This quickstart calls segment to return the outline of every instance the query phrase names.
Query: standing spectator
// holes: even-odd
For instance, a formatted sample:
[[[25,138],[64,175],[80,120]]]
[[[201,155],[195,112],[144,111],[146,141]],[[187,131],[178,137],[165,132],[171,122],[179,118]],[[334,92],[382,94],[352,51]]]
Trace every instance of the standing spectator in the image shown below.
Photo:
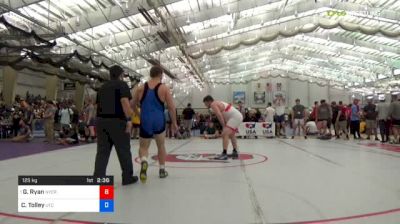
[[[372,134],[372,130],[375,136],[375,141],[379,141],[377,134],[377,119],[376,121],[377,116],[376,105],[374,104],[373,103],[371,98],[369,101],[368,99],[368,104],[364,107],[363,112],[364,110],[364,115],[366,119],[367,138],[369,141],[370,139],[370,135]]]
[[[89,142],[93,142],[95,138],[96,134],[95,133],[95,128],[96,122],[95,117],[96,119],[96,113],[94,104],[92,98],[88,98],[87,103],[87,105],[85,109],[85,124],[89,131],[89,138],[86,140]]]
[[[193,117],[195,114],[194,110],[191,108],[191,104],[189,103],[185,109],[184,109],[182,113],[184,121],[184,127],[188,133],[188,136],[191,137],[191,133],[192,123]]]
[[[350,127],[351,122],[351,118],[352,104],[348,104],[346,108],[347,125],[347,129],[350,130],[351,134],[352,133],[351,131],[352,129]]]
[[[54,103],[54,105],[56,112],[55,110],[54,121],[54,126],[55,128],[53,129],[58,130],[62,129],[60,127],[60,117],[59,112],[60,114],[61,107],[60,103],[56,103],[58,102]]]
[[[172,128],[171,124],[172,124],[171,118],[169,112],[167,108],[165,108],[164,113],[164,115],[166,123],[166,137],[171,139],[171,138],[175,136],[175,133],[172,132]]]
[[[397,100],[394,100],[390,105],[389,111],[389,115],[392,119],[393,130],[394,140],[390,143],[398,144],[399,142],[399,138],[400,120],[400,97],[398,96],[397,95]]]
[[[274,122],[275,110],[272,106],[272,105],[269,101],[268,106],[266,109],[265,116],[265,121],[268,122],[272,123]]]
[[[358,103],[359,103],[359,99],[354,99],[353,102],[352,106],[351,104],[350,126],[351,132],[354,136],[354,139],[361,139],[360,130],[360,109]]]
[[[305,126],[305,120],[306,114],[307,112],[305,107],[301,104],[300,103],[300,99],[296,99],[295,103],[297,104],[292,108],[292,113],[291,115],[293,128],[293,132],[292,139],[295,137],[298,126],[299,126],[299,136],[300,134],[300,127],[303,130],[304,138],[307,139],[307,134]]]
[[[277,137],[281,136],[283,132],[283,137],[286,138],[285,123],[285,107],[284,103],[278,100],[276,100],[275,103],[275,109],[276,117],[275,121],[276,123],[276,127]]]
[[[59,112],[60,117],[61,131],[64,128],[69,128],[71,124],[71,120],[73,113],[72,109],[70,109],[67,103],[64,103],[62,106],[61,110]]]
[[[138,139],[139,133],[140,123],[140,108],[137,108],[137,110],[139,113],[139,114],[135,113],[132,116],[132,130],[131,139]]]
[[[19,111],[13,108],[12,107],[13,112],[12,123],[13,136],[16,137],[18,135],[20,127],[20,122],[22,115]]]
[[[46,139],[45,142],[47,142],[52,143],[54,140],[54,119],[56,111],[56,109],[52,101],[48,101],[46,105],[46,109],[44,115],[43,114],[44,124],[44,130]]]
[[[122,184],[125,185],[132,184],[138,181],[138,177],[133,175],[133,168],[132,157],[130,149],[130,132],[132,127],[131,118],[133,112],[129,100],[132,99],[131,93],[127,84],[122,80],[124,71],[120,66],[115,65],[110,68],[110,80],[101,86],[97,94],[97,98],[96,102],[97,106],[97,121],[96,119],[98,141],[97,142],[97,151],[95,163],[94,176],[98,176],[101,177],[106,176],[106,171],[112,148],[115,145],[122,172]]]
[[[377,120],[378,118],[380,132],[381,136],[381,142],[384,143],[389,141],[390,132],[389,113],[390,104],[385,102],[385,99],[384,99],[380,101],[380,102],[377,106],[377,111],[378,115]]]
[[[339,107],[334,100],[333,102],[332,100],[331,105],[332,115],[332,119],[329,121],[331,125],[332,127],[333,125],[333,129],[335,133],[335,136],[338,137],[339,133],[338,126],[336,124],[337,119],[339,112]],[[331,134],[331,130],[329,127],[329,131]]]
[[[322,136],[325,136],[327,133],[327,127],[328,121],[332,119],[332,114],[330,106],[327,104],[325,100],[321,100],[319,105],[316,110],[316,119],[317,127],[319,128],[321,137]]]
[[[339,101],[338,112],[339,110],[338,115],[335,122],[335,130],[337,130],[336,134],[336,138],[340,139],[340,131],[342,131],[346,136],[347,141],[349,139],[347,123],[347,109],[345,105],[344,106],[342,101]]]
[[[314,108],[313,106],[312,111],[310,115],[310,120],[315,120],[316,118],[316,111],[318,107],[318,101],[315,101],[314,104]]]

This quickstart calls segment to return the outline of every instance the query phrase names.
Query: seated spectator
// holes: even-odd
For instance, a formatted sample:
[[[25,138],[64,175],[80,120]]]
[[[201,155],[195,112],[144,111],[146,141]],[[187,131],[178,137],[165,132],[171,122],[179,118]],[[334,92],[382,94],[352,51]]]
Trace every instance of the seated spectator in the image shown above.
[[[69,145],[78,144],[79,142],[78,134],[75,128],[73,128],[70,126],[68,127],[64,127],[62,132],[60,132],[60,137],[57,142],[58,144],[65,145]]]
[[[179,127],[179,128],[176,134],[175,135],[177,139],[185,139],[189,137],[188,134],[188,133],[183,124],[182,123]]]
[[[29,142],[30,140],[31,131],[30,128],[22,118],[19,122],[19,128],[18,135],[12,138],[11,141],[14,142]]]
[[[214,139],[219,137],[219,133],[215,127],[213,122],[209,122],[208,125],[208,126],[204,132],[204,138],[207,139]]]
[[[362,117],[360,124],[360,133],[365,134],[366,132],[366,120],[363,118]]]
[[[315,121],[314,121],[311,120],[307,122],[305,128],[306,126],[306,131],[307,135],[318,135],[318,129],[316,124]]]

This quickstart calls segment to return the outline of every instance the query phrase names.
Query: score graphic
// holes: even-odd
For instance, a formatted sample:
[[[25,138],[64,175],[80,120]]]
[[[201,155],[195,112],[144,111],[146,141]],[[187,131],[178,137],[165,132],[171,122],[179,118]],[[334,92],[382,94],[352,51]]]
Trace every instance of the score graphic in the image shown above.
[[[18,176],[18,212],[103,212],[114,212],[114,196],[113,177],[110,176],[98,178],[91,176]]]

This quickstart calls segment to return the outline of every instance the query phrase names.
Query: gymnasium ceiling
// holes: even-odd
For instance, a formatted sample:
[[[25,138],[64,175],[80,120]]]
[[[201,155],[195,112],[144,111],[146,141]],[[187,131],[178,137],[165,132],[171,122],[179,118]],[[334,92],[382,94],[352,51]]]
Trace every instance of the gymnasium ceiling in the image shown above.
[[[395,0],[203,0],[5,0],[0,5],[1,13],[16,21],[22,21],[44,38],[57,41],[57,45],[51,49],[51,53],[66,54],[76,51],[83,55],[96,57],[109,64],[118,63],[126,67],[131,76],[147,76],[152,61],[158,61],[170,72],[172,79],[165,80],[185,92],[194,87],[201,89],[221,84],[236,83],[243,83],[264,78],[282,76],[318,84],[368,92],[392,91],[397,89],[400,83],[400,28],[400,1]]]

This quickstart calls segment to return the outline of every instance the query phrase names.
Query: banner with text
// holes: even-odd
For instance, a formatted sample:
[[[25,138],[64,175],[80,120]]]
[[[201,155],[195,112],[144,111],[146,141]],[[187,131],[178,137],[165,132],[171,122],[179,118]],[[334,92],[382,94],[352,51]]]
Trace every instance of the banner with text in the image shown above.
[[[274,137],[275,135],[275,123],[263,122],[244,122],[239,126],[237,136],[255,136]]]

